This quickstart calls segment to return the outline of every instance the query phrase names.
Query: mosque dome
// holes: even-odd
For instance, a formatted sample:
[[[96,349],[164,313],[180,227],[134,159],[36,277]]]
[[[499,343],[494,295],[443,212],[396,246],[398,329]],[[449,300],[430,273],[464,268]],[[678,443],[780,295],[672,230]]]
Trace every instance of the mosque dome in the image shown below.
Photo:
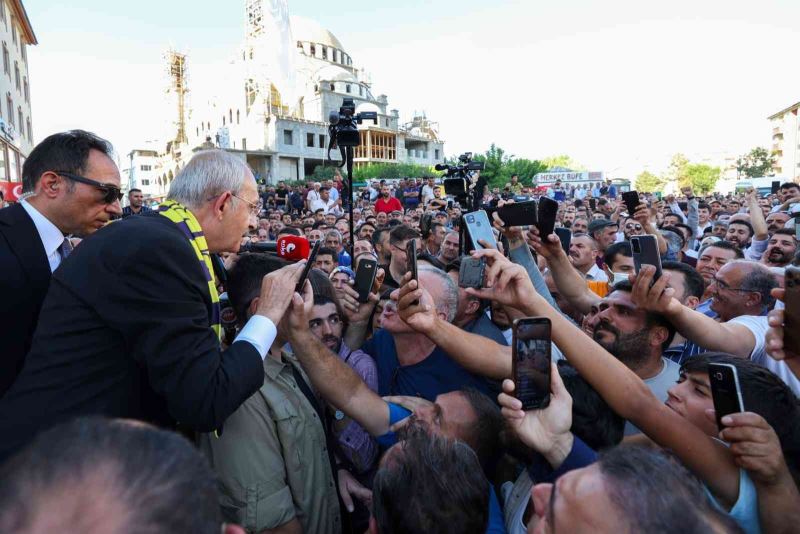
[[[303,17],[295,16],[290,16],[290,23],[293,39],[296,41],[316,43],[331,47],[341,51],[345,51],[344,47],[338,39],[328,30],[324,28],[317,22]]]

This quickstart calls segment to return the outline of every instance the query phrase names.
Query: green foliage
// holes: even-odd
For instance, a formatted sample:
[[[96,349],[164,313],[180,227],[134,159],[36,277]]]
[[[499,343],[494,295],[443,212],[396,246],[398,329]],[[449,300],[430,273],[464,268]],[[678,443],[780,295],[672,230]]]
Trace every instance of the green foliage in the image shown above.
[[[737,159],[736,166],[737,172],[739,176],[744,176],[750,178],[771,176],[774,175],[772,168],[776,160],[775,153],[770,154],[765,148],[760,147],[756,147],[746,154]]]
[[[396,164],[388,163],[372,163],[353,168],[353,177],[354,181],[364,181],[372,179],[421,178],[438,174],[432,167],[410,163],[400,163]]]
[[[571,159],[571,157],[565,154],[545,158],[540,162],[549,169],[556,167],[566,168],[575,171],[585,171],[586,168]]]
[[[503,186],[510,181],[513,174],[518,174],[520,184],[530,185],[534,175],[540,172],[544,172],[549,168],[543,162],[521,158],[517,160],[514,155],[508,155],[504,150],[493,143],[486,152],[475,156],[474,161],[484,161],[485,169],[480,174],[488,180],[490,188]]]
[[[330,166],[325,166],[319,165],[315,167],[314,171],[311,175],[306,177],[307,180],[319,181],[332,180],[338,167]]]
[[[637,191],[650,192],[660,191],[665,184],[665,181],[661,178],[647,171],[644,171],[638,175],[635,181],[635,187]]]
[[[693,190],[700,193],[705,194],[713,189],[720,177],[722,170],[718,167],[714,167],[704,164],[688,164],[685,169],[685,176],[679,183],[681,187],[687,186],[692,186]]]
[[[689,164],[689,160],[684,155],[679,153],[673,156],[666,174],[663,178],[667,181],[674,182],[680,182],[686,179],[687,173],[687,168]]]

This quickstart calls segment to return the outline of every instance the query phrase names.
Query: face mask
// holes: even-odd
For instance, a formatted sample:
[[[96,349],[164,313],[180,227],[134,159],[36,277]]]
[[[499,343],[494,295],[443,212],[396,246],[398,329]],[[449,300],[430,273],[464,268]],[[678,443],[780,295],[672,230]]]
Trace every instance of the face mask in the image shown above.
[[[612,272],[613,279],[610,281],[610,285],[612,286],[619,282],[624,281],[628,281],[628,274],[630,273],[626,273]]]

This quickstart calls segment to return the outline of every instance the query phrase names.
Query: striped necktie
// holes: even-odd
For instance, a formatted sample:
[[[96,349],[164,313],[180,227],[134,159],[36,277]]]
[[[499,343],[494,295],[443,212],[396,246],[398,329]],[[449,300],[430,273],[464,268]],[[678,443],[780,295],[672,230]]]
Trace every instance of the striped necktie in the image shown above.
[[[69,256],[73,249],[73,247],[69,239],[65,237],[63,243],[59,246],[58,251],[62,262]]]

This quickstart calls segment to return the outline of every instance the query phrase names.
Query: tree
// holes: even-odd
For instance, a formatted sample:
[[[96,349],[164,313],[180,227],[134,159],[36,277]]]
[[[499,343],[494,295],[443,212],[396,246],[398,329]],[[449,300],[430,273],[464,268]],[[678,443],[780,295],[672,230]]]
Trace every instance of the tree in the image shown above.
[[[335,174],[335,170],[338,168],[331,165],[325,166],[319,165],[315,167],[314,172],[306,179],[312,179],[320,182],[328,180],[332,180]]]
[[[429,176],[434,176],[436,172],[432,167],[410,163],[369,163],[369,164],[357,167],[353,169],[353,175],[354,181],[365,181],[369,179],[386,179],[409,178],[419,178]]]
[[[749,178],[772,176],[774,175],[772,168],[776,161],[775,153],[770,154],[765,148],[760,147],[756,147],[746,154],[737,159],[736,166],[737,174],[740,176],[744,175]]]
[[[718,167],[714,167],[704,164],[687,164],[685,171],[685,177],[679,181],[680,187],[691,186],[695,192],[699,192],[705,194],[713,189],[720,177],[722,170]]]
[[[587,170],[583,166],[572,160],[572,158],[565,154],[544,158],[541,162],[549,169],[556,167],[568,169],[575,171],[583,171]]]
[[[532,183],[533,176],[540,172],[545,172],[549,167],[539,160],[532,160],[521,158],[516,160],[514,155],[507,154],[505,150],[492,143],[489,149],[483,154],[479,154],[474,157],[474,161],[484,161],[485,169],[480,174],[488,180],[490,188],[503,186],[510,181],[513,174],[518,174],[520,183],[528,185]],[[459,164],[456,162],[449,162],[449,164]]]
[[[669,182],[680,182],[686,178],[687,168],[689,164],[689,160],[682,154],[678,153],[673,156],[665,176],[665,180]]]
[[[646,192],[651,192],[660,191],[666,182],[661,178],[647,171],[644,171],[636,177],[635,186],[637,191]]]

